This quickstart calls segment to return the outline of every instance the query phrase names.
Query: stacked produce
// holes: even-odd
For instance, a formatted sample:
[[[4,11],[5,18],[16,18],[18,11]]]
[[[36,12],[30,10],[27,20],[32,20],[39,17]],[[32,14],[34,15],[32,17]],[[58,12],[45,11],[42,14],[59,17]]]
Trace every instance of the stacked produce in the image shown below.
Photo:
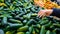
[[[40,3],[40,2],[45,5],[43,7],[47,9],[58,8],[60,8],[60,7],[56,1],[56,0],[55,1],[54,0],[34,0],[35,3]],[[52,1],[53,1],[54,1],[53,3]]]
[[[54,19],[50,17],[39,18],[37,14],[39,10],[40,12],[40,9],[44,9],[45,8],[41,8],[39,7],[34,5],[34,1],[32,0],[0,0],[0,34],[60,34],[60,21]]]

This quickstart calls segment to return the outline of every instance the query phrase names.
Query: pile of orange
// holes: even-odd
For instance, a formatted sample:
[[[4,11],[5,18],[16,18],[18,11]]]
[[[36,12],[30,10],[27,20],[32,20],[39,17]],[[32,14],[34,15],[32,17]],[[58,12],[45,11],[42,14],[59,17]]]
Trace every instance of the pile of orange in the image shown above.
[[[39,3],[41,1],[44,3],[44,8],[49,9],[56,8],[60,8],[60,6],[55,2],[51,2],[50,0],[34,0],[34,2]]]

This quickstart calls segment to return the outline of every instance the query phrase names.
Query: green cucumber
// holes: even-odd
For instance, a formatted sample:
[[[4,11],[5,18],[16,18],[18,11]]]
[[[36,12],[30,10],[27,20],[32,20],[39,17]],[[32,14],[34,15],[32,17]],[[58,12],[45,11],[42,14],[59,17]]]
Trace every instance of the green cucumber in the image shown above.
[[[42,26],[40,32],[40,34],[45,34],[45,26]]]
[[[37,24],[37,28],[39,28],[40,30],[41,26],[40,24],[39,24]]]
[[[24,3],[24,5],[22,6],[27,7],[28,3]]]
[[[35,24],[37,25],[33,25],[33,27],[40,29],[41,27],[41,25],[39,24]]]
[[[7,24],[7,17],[3,17],[2,23],[5,24]]]
[[[32,26],[28,28],[30,29],[29,30],[30,34],[32,34],[33,28],[33,26]]]
[[[30,32],[26,32],[26,34],[30,34]]]
[[[22,32],[23,31],[27,31],[29,27],[27,26],[22,26],[24,27],[19,27],[21,28],[17,29],[17,31]]]
[[[35,30],[33,28],[32,34],[36,34]]]
[[[17,32],[17,34],[24,34],[24,32]]]
[[[0,0],[0,2],[4,2],[4,0]]]
[[[23,24],[26,24],[28,21],[27,20],[23,20]]]
[[[31,13],[27,13],[29,14],[23,15],[23,18],[28,19],[32,18],[31,17]]]
[[[54,29],[52,32],[54,33],[52,34],[56,34],[56,30],[58,29]]]
[[[53,24],[54,26],[59,27],[60,27],[60,24]]]
[[[52,30],[51,34],[57,34],[56,30],[57,32],[57,29],[53,29],[55,30]]]
[[[36,28],[35,30],[37,34],[38,33],[39,34],[39,29]]]
[[[17,15],[14,17],[19,17],[24,15],[26,13],[22,13]],[[23,11],[22,10],[22,12],[23,12]]]
[[[32,17],[36,17],[37,15],[37,13],[35,13],[31,14]]]
[[[4,32],[1,28],[0,30],[0,34],[4,34]]]
[[[45,33],[47,34],[51,34],[49,30]]]
[[[10,19],[9,20],[10,22],[17,23],[21,23],[21,21],[20,20]]]
[[[16,27],[16,28],[19,27],[23,26],[23,24],[9,24],[9,27],[13,27],[11,28]]]
[[[12,34],[12,32],[8,31],[4,34]]]
[[[46,28],[50,27],[52,25],[51,20],[49,23],[44,25]]]
[[[5,34],[14,34],[15,31],[6,31]]]
[[[5,30],[14,30],[18,29],[18,28],[23,26],[23,24],[10,24],[3,30],[7,31]]]
[[[46,20],[42,20],[40,24],[43,25],[48,23],[50,21]]]

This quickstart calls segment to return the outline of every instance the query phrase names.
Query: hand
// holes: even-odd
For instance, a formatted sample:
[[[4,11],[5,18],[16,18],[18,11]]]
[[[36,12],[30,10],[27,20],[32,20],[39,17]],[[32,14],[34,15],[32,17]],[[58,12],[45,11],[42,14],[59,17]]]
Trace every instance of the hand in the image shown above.
[[[51,13],[52,15],[53,10],[49,9],[48,10],[46,9],[44,10],[40,10],[38,13],[38,15],[39,17],[50,16]]]

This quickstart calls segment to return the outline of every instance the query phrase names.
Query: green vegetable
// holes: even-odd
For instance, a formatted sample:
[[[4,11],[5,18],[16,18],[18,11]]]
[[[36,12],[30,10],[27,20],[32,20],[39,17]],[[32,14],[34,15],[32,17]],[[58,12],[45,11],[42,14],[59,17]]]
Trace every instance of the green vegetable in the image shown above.
[[[46,33],[46,34],[50,34],[50,33],[49,29]]]
[[[30,34],[30,32],[26,32],[26,34]]]
[[[2,23],[5,24],[7,24],[7,17],[3,17]]]
[[[0,30],[0,34],[4,34],[4,32],[1,28]]]
[[[12,32],[8,31],[4,34],[12,34]]]
[[[4,0],[0,0],[0,2],[4,2]]]
[[[45,26],[42,26],[41,29],[40,34],[45,34]]]
[[[0,0],[0,29],[2,29],[0,30],[1,32],[0,33],[2,33],[3,34],[4,33],[4,34],[58,34],[59,33],[60,34],[60,21],[59,20],[57,20],[50,16],[47,17],[47,16],[42,17],[41,18],[38,16],[38,13],[40,10],[44,10],[45,8],[44,7],[41,8],[41,7],[38,6],[35,6],[34,0]],[[2,31],[4,32],[2,33]],[[56,29],[56,30],[55,29]],[[2,30],[2,31],[1,31]]]
[[[23,24],[9,24],[10,29],[11,28],[15,28],[23,26]]]
[[[50,27],[51,24],[52,26],[51,22],[51,20],[49,23],[44,25],[46,28]]]
[[[8,20],[14,23],[21,23],[21,21],[20,20],[10,19]]]
[[[17,32],[17,34],[24,34],[24,32]]]
[[[34,17],[37,16],[37,15],[38,14],[34,13],[30,16]]]
[[[33,28],[33,26],[29,27],[29,33],[32,34]]]
[[[24,27],[20,27],[17,31],[23,32],[21,31],[27,31],[28,30],[28,26],[22,26]]]

